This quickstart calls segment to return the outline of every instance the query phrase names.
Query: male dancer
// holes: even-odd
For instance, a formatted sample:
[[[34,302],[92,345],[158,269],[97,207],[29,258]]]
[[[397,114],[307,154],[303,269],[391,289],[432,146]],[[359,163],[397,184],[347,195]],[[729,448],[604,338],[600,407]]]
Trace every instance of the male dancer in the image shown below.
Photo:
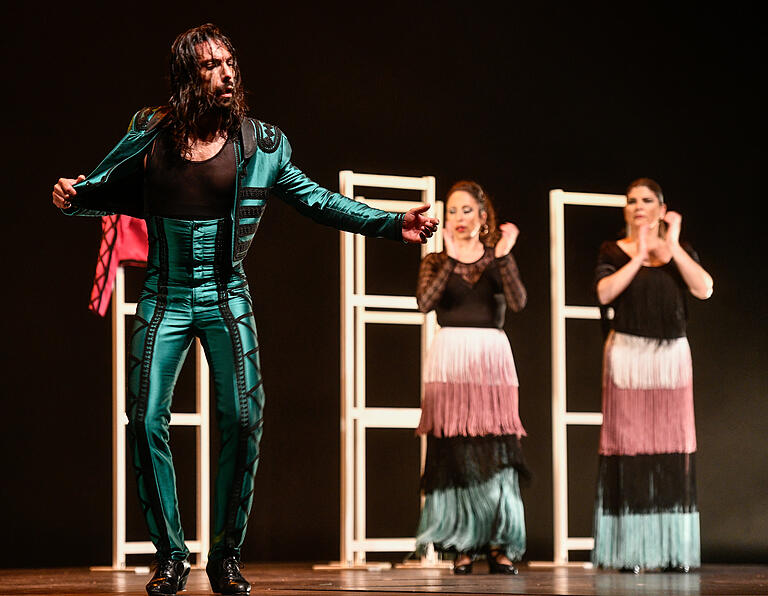
[[[181,34],[173,43],[170,69],[171,95],[168,107],[143,109],[132,118],[128,133],[89,176],[59,180],[53,189],[53,203],[71,215],[125,214],[146,219],[149,237],[149,253],[145,283],[137,308],[129,360],[129,429],[140,500],[157,554],[157,568],[147,587],[148,594],[174,594],[185,586],[190,569],[179,516],[174,471],[167,438],[172,392],[187,350],[195,337],[199,337],[213,371],[222,444],[214,505],[214,534],[206,570],[214,593],[247,595],[251,586],[239,572],[239,560],[251,504],[262,429],[263,392],[255,324],[249,292],[242,264],[270,193],[275,194],[315,221],[347,231],[415,243],[424,242],[435,231],[438,220],[421,215],[429,206],[418,207],[403,215],[376,210],[318,186],[290,162],[291,147],[279,128],[247,117],[239,68],[232,43],[215,25],[207,24]]]

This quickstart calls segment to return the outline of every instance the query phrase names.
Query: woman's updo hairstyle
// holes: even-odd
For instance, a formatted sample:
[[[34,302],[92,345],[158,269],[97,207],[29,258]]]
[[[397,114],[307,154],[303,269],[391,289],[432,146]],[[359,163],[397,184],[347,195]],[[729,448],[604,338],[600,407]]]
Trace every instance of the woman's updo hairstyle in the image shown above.
[[[638,187],[645,187],[652,191],[656,196],[661,204],[665,204],[662,190],[659,184],[653,179],[642,177],[644,178],[639,178],[631,182],[628,186],[625,193],[628,196],[632,189]]]
[[[497,227],[495,210],[492,202],[490,198],[479,184],[473,181],[467,180],[462,180],[453,184],[446,195],[446,204],[449,197],[456,191],[464,191],[470,194],[474,198],[478,205],[480,211],[486,213],[486,222],[481,228],[479,236],[480,241],[486,246],[493,247],[498,242],[500,235]]]

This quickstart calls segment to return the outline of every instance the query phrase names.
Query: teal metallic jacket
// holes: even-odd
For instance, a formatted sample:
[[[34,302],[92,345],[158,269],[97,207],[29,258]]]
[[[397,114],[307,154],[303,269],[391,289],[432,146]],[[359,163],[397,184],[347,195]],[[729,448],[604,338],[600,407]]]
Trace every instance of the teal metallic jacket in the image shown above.
[[[323,188],[311,180],[291,162],[291,145],[278,127],[246,117],[234,142],[236,166],[235,199],[231,213],[232,227],[232,265],[243,260],[253,239],[270,192],[315,221],[338,229],[370,236],[400,240],[402,236],[402,215],[379,210]],[[72,207],[63,210],[64,214],[93,216],[123,214],[138,218],[147,217],[143,191],[144,157],[162,128],[161,123],[167,112],[164,108],[145,108],[134,115],[127,133],[85,180],[75,185],[77,193],[71,200]]]

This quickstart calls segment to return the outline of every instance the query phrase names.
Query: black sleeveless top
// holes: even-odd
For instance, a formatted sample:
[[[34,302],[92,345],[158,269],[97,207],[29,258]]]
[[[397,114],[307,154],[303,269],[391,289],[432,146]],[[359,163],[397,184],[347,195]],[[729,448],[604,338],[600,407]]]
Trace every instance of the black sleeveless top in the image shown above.
[[[191,161],[183,158],[175,152],[170,135],[166,132],[161,132],[154,143],[147,160],[144,177],[144,190],[145,212],[150,215],[183,220],[204,220],[228,218],[234,201],[235,185],[235,161],[233,144],[229,139],[216,155],[204,161]]]

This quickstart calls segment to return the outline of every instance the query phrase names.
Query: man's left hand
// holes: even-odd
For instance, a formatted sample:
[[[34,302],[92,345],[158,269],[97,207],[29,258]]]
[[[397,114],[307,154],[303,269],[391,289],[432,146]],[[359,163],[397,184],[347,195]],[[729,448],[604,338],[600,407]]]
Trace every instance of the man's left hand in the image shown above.
[[[402,221],[402,237],[405,242],[410,243],[426,243],[428,238],[431,237],[436,230],[439,222],[436,218],[427,217],[422,214],[430,208],[430,205],[422,205],[406,212]]]

